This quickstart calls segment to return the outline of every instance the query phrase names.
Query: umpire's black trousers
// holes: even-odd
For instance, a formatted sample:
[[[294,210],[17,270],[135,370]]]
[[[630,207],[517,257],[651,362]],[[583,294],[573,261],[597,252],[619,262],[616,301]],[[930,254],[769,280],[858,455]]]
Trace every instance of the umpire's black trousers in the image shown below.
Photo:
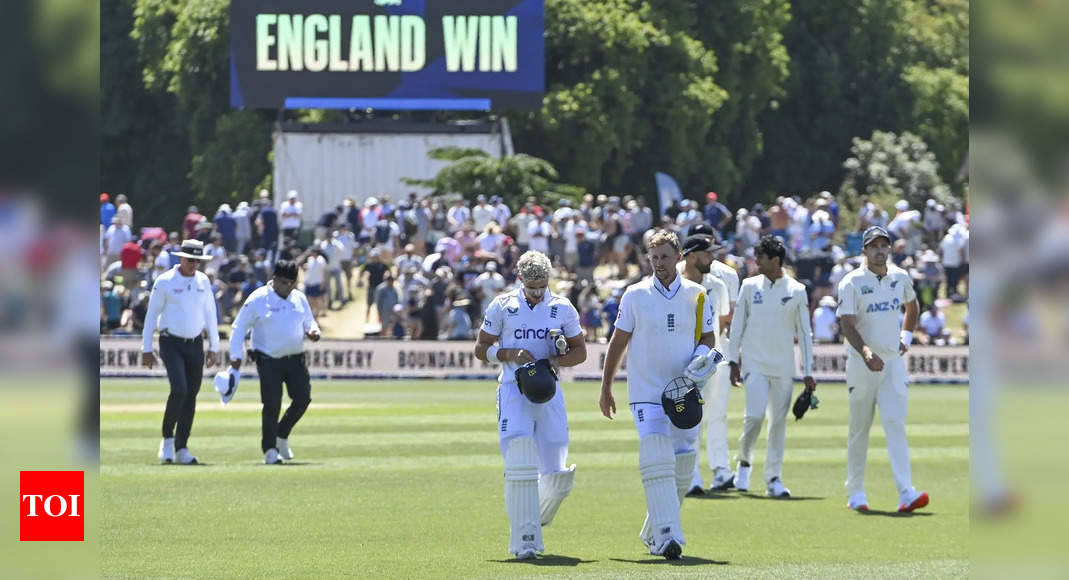
[[[167,371],[170,387],[162,425],[162,437],[167,438],[174,437],[174,450],[186,448],[194,417],[196,400],[202,381],[205,356],[202,337],[186,339],[165,335],[161,335],[159,339],[160,356]]]
[[[269,357],[261,353],[257,353],[256,362],[260,380],[261,400],[263,404],[262,415],[262,439],[261,446],[263,452],[276,447],[276,437],[287,439],[294,427],[306,411],[311,401],[310,394],[310,380],[303,353],[277,358]],[[279,418],[281,406],[283,381],[292,402],[279,422]]]

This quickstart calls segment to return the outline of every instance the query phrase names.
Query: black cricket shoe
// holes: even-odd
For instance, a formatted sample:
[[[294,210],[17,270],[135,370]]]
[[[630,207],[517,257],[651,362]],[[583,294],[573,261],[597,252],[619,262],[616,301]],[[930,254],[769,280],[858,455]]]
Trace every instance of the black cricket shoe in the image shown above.
[[[668,560],[678,560],[682,559],[682,548],[676,541],[672,540],[665,547],[663,551],[663,556]]]
[[[701,485],[693,485],[690,489],[685,495],[685,497],[700,496],[704,495],[705,492]]]
[[[735,477],[733,474],[731,477],[724,481],[718,484],[714,483],[710,488],[710,492],[727,491],[735,487],[734,484]]]

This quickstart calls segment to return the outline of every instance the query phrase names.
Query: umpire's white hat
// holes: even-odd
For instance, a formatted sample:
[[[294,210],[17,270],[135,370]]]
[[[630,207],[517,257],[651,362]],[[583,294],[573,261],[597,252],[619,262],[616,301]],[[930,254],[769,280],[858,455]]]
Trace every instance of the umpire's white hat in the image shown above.
[[[214,385],[215,389],[220,395],[222,404],[225,405],[231,400],[236,393],[240,377],[240,372],[232,367],[228,369],[217,373],[214,378]]]

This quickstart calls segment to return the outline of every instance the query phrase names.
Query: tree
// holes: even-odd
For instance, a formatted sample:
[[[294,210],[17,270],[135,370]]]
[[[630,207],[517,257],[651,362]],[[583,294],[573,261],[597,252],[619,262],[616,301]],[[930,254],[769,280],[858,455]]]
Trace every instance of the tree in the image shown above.
[[[432,188],[442,194],[459,194],[469,202],[473,202],[478,195],[500,195],[508,206],[517,207],[522,206],[528,196],[538,196],[542,202],[553,202],[565,197],[575,200],[584,192],[579,188],[554,183],[559,176],[555,168],[546,160],[524,154],[494,158],[482,150],[453,147],[444,147],[431,150],[428,155],[431,159],[453,162],[438,172],[434,178],[428,179],[404,178],[403,183]]]
[[[851,154],[841,166],[847,172],[840,191],[847,207],[857,207],[856,200],[861,196],[906,199],[914,207],[923,207],[927,199],[932,198],[941,203],[948,203],[954,200],[950,190],[941,179],[935,157],[920,138],[910,133],[899,135],[887,132],[875,131],[869,140],[854,138]]]

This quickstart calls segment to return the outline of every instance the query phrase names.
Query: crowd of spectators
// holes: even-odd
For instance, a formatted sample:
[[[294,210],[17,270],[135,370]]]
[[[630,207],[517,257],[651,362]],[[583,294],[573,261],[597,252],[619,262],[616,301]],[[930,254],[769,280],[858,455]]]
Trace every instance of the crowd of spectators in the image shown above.
[[[687,198],[656,214],[641,197],[588,194],[578,201],[529,198],[519,207],[509,207],[500,196],[478,196],[472,205],[457,197],[409,195],[396,203],[389,195],[358,200],[346,198],[319,216],[306,216],[298,192],[290,191],[276,208],[268,191],[261,191],[254,201],[220,205],[211,218],[192,205],[175,230],[143,225],[135,236],[133,210],[125,196],[101,194],[101,333],[141,333],[150,289],[156,277],[179,262],[172,254],[185,238],[202,240],[211,259],[203,266],[215,290],[220,324],[230,323],[246,296],[269,279],[273,263],[282,258],[297,260],[302,269],[302,286],[317,317],[328,316],[362,292],[365,326],[339,335],[415,339],[473,339],[490,299],[519,285],[513,268],[521,254],[530,249],[546,252],[555,265],[556,292],[567,295],[578,310],[589,341],[609,338],[624,288],[650,273],[644,254],[645,240],[659,228],[671,229],[685,238],[697,224],[709,224],[722,245],[717,258],[738,270],[741,279],[756,274],[752,247],[763,234],[781,236],[788,248],[788,267],[809,292],[816,340],[839,341],[834,314],[837,281],[860,264],[860,232],[870,225],[884,225],[894,237],[893,261],[913,275],[923,310],[919,340],[933,344],[960,343],[946,326],[943,310],[948,303],[965,301],[968,290],[968,225],[958,206],[945,207],[930,199],[923,210],[913,210],[905,200],[897,202],[894,216],[862,196],[852,231],[840,231],[840,206],[831,192],[821,192],[810,197],[781,196],[768,206],[728,209],[714,192],[706,193],[704,206]]]

